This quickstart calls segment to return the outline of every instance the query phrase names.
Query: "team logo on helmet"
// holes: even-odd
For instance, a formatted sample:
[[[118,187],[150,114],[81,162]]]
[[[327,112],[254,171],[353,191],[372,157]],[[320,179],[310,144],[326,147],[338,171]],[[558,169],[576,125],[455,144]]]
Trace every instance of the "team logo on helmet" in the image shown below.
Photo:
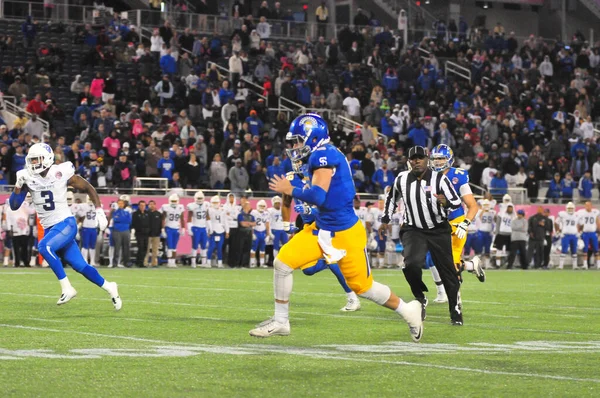
[[[318,124],[317,120],[313,117],[308,116],[302,119],[301,119],[299,123],[303,126],[303,129],[308,137],[311,133],[313,128],[318,125]]]
[[[43,148],[49,152],[50,154],[52,151],[51,147],[47,144],[41,144]]]

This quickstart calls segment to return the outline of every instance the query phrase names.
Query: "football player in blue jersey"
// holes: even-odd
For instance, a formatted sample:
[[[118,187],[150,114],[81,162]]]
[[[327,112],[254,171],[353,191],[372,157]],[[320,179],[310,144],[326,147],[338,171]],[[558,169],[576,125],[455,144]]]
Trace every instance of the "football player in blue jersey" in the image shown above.
[[[481,282],[485,282],[485,274],[479,256],[475,256],[471,261],[462,261],[462,255],[466,241],[469,226],[477,215],[479,207],[470,188],[468,172],[463,169],[452,167],[454,160],[453,150],[448,146],[444,144],[440,144],[433,148],[430,154],[430,168],[437,172],[442,172],[448,177],[456,191],[460,196],[467,209],[466,215],[463,207],[453,211],[448,216],[448,220],[452,228],[452,247],[453,255],[456,271],[459,273],[466,269],[476,275]],[[427,262],[438,290],[437,296],[434,302],[439,303],[447,302],[445,290],[438,272],[434,264],[430,255],[427,255]]]
[[[347,303],[340,311],[351,312],[356,311],[360,309],[360,301],[354,291],[347,285],[346,281],[337,264],[328,264],[324,258],[320,258],[315,264],[302,269],[303,273],[308,276],[312,276],[321,271],[328,269],[334,274],[347,296]],[[296,162],[293,166],[295,171],[286,173],[286,176],[291,182],[294,187],[298,187],[303,189],[309,185],[310,181],[307,176],[307,168],[301,166],[301,162]],[[318,213],[318,209],[314,206],[311,206],[296,199],[294,209],[301,217],[304,225],[308,225],[314,222]],[[289,225],[289,219],[284,219],[284,229],[290,230]]]
[[[423,307],[419,301],[404,302],[387,286],[374,281],[366,251],[366,231],[353,210],[353,199],[356,194],[350,167],[344,154],[331,144],[326,122],[318,114],[305,114],[296,118],[291,124],[286,138],[291,147],[288,152],[293,162],[301,161],[307,164],[310,184],[304,188],[294,187],[285,176],[274,176],[270,182],[270,188],[279,193],[316,207],[318,211],[314,222],[306,226],[283,246],[274,261],[275,315],[250,331],[250,335],[260,337],[290,334],[289,303],[293,282],[293,270],[310,267],[323,257],[328,264],[337,264],[348,286],[358,295],[395,311],[407,322],[413,341],[418,342],[423,335]]]

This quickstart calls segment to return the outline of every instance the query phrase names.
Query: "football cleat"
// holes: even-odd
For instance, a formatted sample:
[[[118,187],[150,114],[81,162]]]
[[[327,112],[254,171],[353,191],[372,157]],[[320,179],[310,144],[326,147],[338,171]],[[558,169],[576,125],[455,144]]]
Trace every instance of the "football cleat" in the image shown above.
[[[341,307],[341,311],[348,312],[352,312],[360,310],[361,306],[360,302],[358,298],[348,298],[347,303],[342,309]]]
[[[403,305],[405,305],[404,314],[402,316],[407,323],[409,327],[409,331],[412,338],[414,342],[419,342],[422,337],[423,333],[423,322],[422,317],[423,311],[423,307],[422,303],[417,300],[412,301]]]
[[[437,296],[434,300],[433,302],[436,303],[444,303],[448,302],[448,299],[446,293],[442,291],[443,292],[438,291]]]
[[[117,267],[118,268],[127,268],[122,264],[118,264]]]
[[[117,311],[121,309],[122,305],[122,301],[119,295],[118,290],[118,286],[116,282],[107,282],[108,284],[107,289],[108,287],[108,292],[111,297],[111,300],[115,309]]]
[[[274,336],[286,336],[290,334],[290,325],[288,319],[285,323],[281,323],[272,318],[260,324],[254,329],[250,330],[249,335],[256,337],[262,337],[264,338]]]
[[[58,301],[57,300],[57,305],[61,305],[65,304],[71,300],[72,299],[76,297],[77,293],[77,292],[74,288],[70,288],[72,289],[62,292],[62,293]]]
[[[266,264],[261,264],[260,267],[261,268],[265,269],[270,267]]]
[[[473,264],[473,272],[476,276],[480,282],[485,282],[486,277],[484,269],[483,269],[481,260],[479,256],[474,256],[472,260],[471,260]]]

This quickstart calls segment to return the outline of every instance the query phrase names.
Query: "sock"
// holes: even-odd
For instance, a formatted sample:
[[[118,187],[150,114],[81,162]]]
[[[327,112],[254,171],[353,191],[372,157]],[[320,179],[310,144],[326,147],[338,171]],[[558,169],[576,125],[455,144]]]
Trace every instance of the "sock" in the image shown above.
[[[404,318],[405,316],[405,311],[404,311],[406,303],[400,297],[399,301],[399,305],[395,310],[396,314],[397,313]]]
[[[351,291],[346,293],[347,297],[348,300],[352,299],[353,300],[358,300],[358,297],[355,292]]]
[[[95,265],[95,254],[96,250],[94,249],[89,249],[90,262],[90,265]]]
[[[9,265],[8,264],[9,259],[8,256],[5,255],[4,257],[3,264],[5,266]]]
[[[201,252],[201,257],[204,259],[208,258],[207,257],[207,249],[203,249],[199,252]]]
[[[101,287],[104,285],[105,281],[104,279],[95,268],[89,265],[86,265],[80,273],[87,279],[91,282]]]
[[[576,269],[578,265],[578,260],[577,255],[573,255],[575,256],[572,256],[572,265],[573,269]]]
[[[252,251],[250,253],[250,264],[252,265],[256,265],[256,252]]]
[[[442,282],[439,272],[435,266],[430,266],[430,272],[431,270],[432,277],[435,283],[437,284]]]
[[[496,257],[496,261],[495,259],[496,265],[497,267],[501,267],[501,257],[497,256]]]
[[[465,270],[470,271],[468,272],[473,272],[474,268],[474,265],[472,261],[464,261],[463,263]]]
[[[439,295],[446,295],[445,288],[442,282],[440,281],[441,282],[436,282],[436,286],[438,294]]]
[[[109,246],[109,265],[115,265],[113,264],[114,254],[114,246]]]
[[[275,311],[274,318],[277,322],[284,323],[289,320],[289,302],[284,304],[276,302],[275,303]]]
[[[600,269],[600,258],[597,258],[596,261],[596,268],[599,269]]]
[[[68,278],[68,277],[65,276],[65,277],[59,280],[60,285],[63,292],[67,290],[72,289],[72,286]]]
[[[561,254],[559,260],[559,268],[563,268],[565,260],[565,255],[563,254]]]
[[[216,264],[221,265],[223,264],[223,261],[222,260],[218,260],[218,263]]]
[[[259,256],[259,266],[262,266],[263,265],[265,260],[264,255],[264,253],[260,253]]]
[[[88,259],[88,249],[84,248],[82,248],[81,251],[82,256],[85,262],[86,261],[87,263]]]

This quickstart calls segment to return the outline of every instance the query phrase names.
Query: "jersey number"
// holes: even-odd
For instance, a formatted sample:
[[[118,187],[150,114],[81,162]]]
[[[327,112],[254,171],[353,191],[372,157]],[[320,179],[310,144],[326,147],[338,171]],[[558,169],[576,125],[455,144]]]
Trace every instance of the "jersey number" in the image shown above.
[[[55,206],[53,192],[51,191],[42,191],[40,194],[44,200],[43,209],[46,211],[51,211],[55,210]]]
[[[181,214],[175,214],[171,213],[170,215],[169,213],[169,221],[179,221],[180,215]]]
[[[480,218],[482,219],[481,220],[483,224],[492,223],[492,217],[490,216],[484,216]]]
[[[88,211],[86,214],[86,218],[89,220],[95,220],[96,216],[96,212],[94,211]]]
[[[200,220],[207,218],[205,216],[205,212],[203,211],[198,211],[200,212],[196,212],[196,217],[199,221]]]

